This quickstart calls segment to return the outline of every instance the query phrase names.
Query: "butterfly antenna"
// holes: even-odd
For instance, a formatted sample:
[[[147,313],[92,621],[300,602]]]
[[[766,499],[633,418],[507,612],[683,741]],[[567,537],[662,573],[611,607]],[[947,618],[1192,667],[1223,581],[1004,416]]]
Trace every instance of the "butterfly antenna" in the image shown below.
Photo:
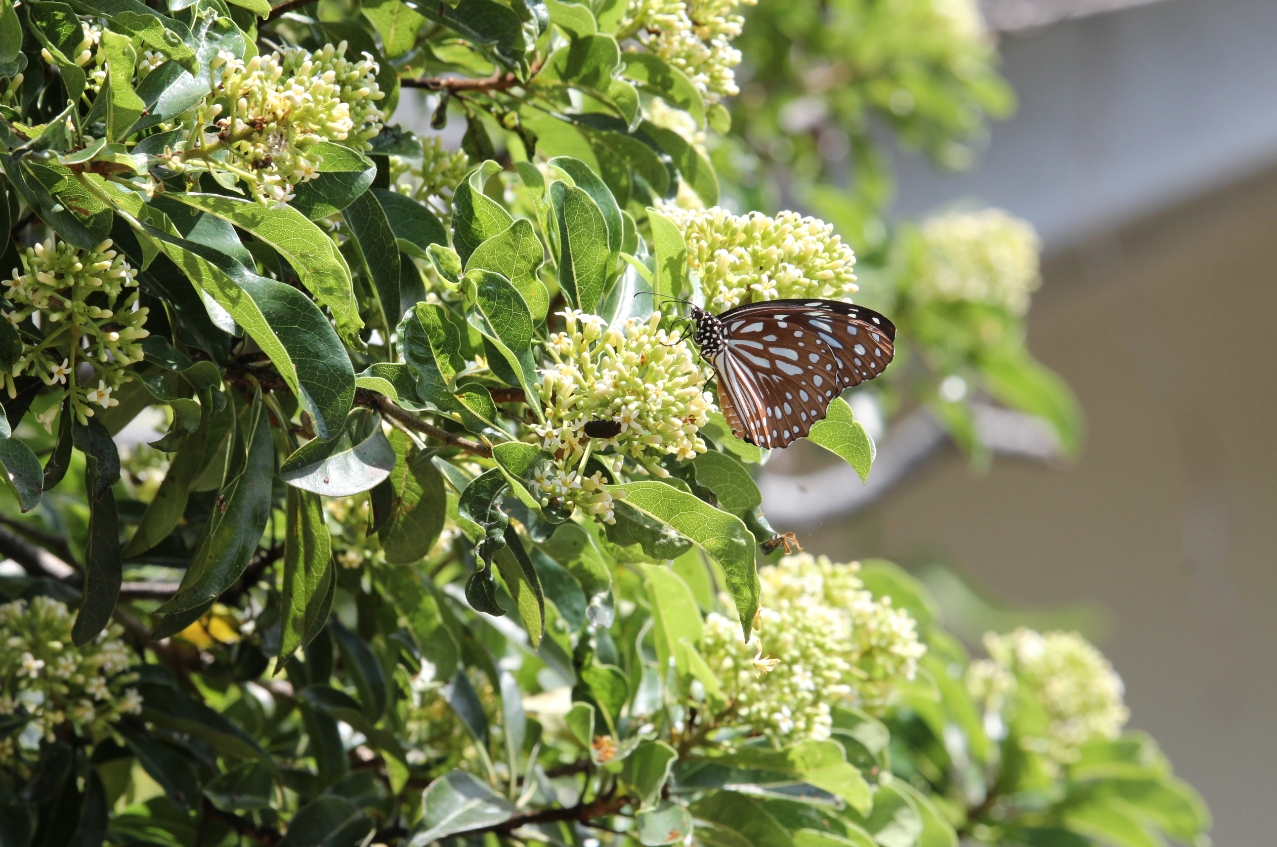
[[[655,298],[660,297],[665,299],[690,305],[697,308],[697,304],[689,300],[684,299],[662,294],[655,292],[651,292],[639,291],[641,292],[636,292],[632,299],[636,298],[643,295],[649,295]]]

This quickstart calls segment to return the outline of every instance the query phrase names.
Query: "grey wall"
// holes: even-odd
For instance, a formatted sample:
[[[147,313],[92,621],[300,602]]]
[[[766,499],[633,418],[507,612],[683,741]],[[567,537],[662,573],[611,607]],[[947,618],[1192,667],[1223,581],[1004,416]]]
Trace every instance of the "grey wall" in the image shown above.
[[[1020,109],[1010,121],[994,125],[990,142],[975,169],[958,175],[939,174],[916,154],[898,155],[900,190],[897,211],[913,216],[956,200],[971,199],[997,205],[1033,221],[1051,249],[1067,245],[1253,171],[1277,159],[1277,3],[1272,0],[1165,0],[1157,3],[1052,25],[1034,33],[1003,36],[1004,70],[1020,96]]]

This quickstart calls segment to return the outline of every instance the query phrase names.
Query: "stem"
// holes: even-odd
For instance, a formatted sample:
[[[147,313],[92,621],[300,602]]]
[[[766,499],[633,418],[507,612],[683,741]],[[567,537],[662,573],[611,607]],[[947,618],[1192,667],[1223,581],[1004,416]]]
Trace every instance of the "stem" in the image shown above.
[[[399,80],[401,87],[422,89],[431,91],[476,92],[502,91],[517,87],[526,87],[528,83],[542,67],[543,61],[538,57],[529,67],[529,81],[520,80],[513,72],[496,72],[489,77],[477,79],[460,77],[429,77]]]
[[[399,407],[387,397],[362,389],[356,391],[356,403],[376,409],[386,417],[411,429],[435,439],[485,458],[491,458],[493,450],[487,445],[449,431],[420,419]]]

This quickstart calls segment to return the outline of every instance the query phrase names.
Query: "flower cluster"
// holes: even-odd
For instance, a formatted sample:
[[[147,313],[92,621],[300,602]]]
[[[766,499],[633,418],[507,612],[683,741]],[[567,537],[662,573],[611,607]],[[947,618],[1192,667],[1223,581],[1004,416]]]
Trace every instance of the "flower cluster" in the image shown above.
[[[68,729],[81,738],[91,741],[101,740],[122,715],[140,713],[142,702],[137,690],[128,686],[136,680],[136,675],[126,672],[131,663],[129,651],[119,637],[121,629],[114,625],[85,647],[73,647],[71,637],[73,617],[64,603],[39,595],[28,602],[21,600],[0,605],[0,715],[19,715],[27,721],[17,736],[0,739],[0,765],[25,774],[42,741],[51,741]]]
[[[131,378],[125,367],[144,358],[139,341],[150,334],[144,327],[149,309],[137,306],[136,272],[114,248],[109,238],[87,252],[52,236],[21,254],[22,269],[14,268],[12,278],[4,280],[9,308],[4,317],[24,331],[24,352],[4,379],[9,395],[16,396],[15,376],[38,376],[46,385],[67,384],[73,412],[82,424],[94,413],[93,406],[108,408],[119,404],[110,394]],[[49,429],[59,406],[54,404],[40,421]],[[86,362],[93,369],[87,375],[79,366]],[[37,342],[32,340],[36,331],[44,332]]]
[[[732,709],[726,722],[737,722],[781,745],[808,739],[827,739],[831,730],[831,705],[842,702],[875,708],[888,701],[897,680],[912,679],[926,647],[918,640],[915,622],[908,613],[893,606],[890,597],[875,598],[856,575],[858,564],[835,564],[826,558],[800,554],[783,558],[776,566],[759,569],[762,608],[756,621],[759,632],[749,644],[742,643],[739,623],[715,612],[706,617],[704,657],[721,682]]]
[[[595,453],[609,448],[643,462],[649,470],[661,476],[666,473],[650,460],[663,454],[687,460],[707,449],[697,430],[706,425],[713,403],[704,390],[704,377],[691,350],[677,332],[669,333],[659,327],[661,314],[629,319],[623,327],[608,327],[600,317],[574,310],[559,313],[566,321],[565,331],[551,334],[546,349],[554,365],[542,370],[538,390],[545,413],[545,423],[534,428],[537,441],[560,460],[563,468],[573,468],[583,457],[587,443]],[[593,501],[599,493],[598,481],[566,473],[552,482]],[[620,431],[611,438],[590,440],[582,429],[592,421],[615,421]]]
[[[774,218],[755,212],[739,217],[719,207],[691,210],[666,207],[663,211],[682,230],[687,243],[689,267],[699,278],[707,307],[719,311],[745,303],[788,298],[846,299],[857,290],[853,252],[834,232],[830,224],[786,210]]]
[[[741,62],[741,53],[730,44],[740,33],[745,19],[736,11],[739,4],[753,5],[757,0],[633,0],[627,14],[629,24],[625,30],[633,32],[644,48],[685,73],[702,93],[707,101],[713,103],[738,93],[733,69]]]
[[[244,181],[262,204],[289,202],[297,185],[319,176],[323,161],[312,149],[320,141],[340,142],[358,149],[369,149],[369,141],[379,133],[386,116],[376,103],[384,97],[376,82],[377,64],[367,55],[358,60],[347,59],[345,41],[334,47],[330,44],[315,52],[290,47],[267,56],[257,55],[245,62],[224,51],[212,60],[213,69],[222,71],[210,102],[202,103],[187,116],[188,137],[182,150],[170,151],[169,164],[174,170],[201,169]],[[220,132],[207,138],[203,128],[214,121]]]
[[[973,695],[984,704],[987,713],[1008,715],[1019,705],[1032,704],[1046,716],[1042,736],[1022,738],[1025,746],[1064,764],[1074,759],[1078,747],[1091,740],[1115,738],[1130,715],[1123,701],[1123,683],[1101,652],[1075,632],[1040,633],[1022,628],[1007,635],[986,634],[984,641],[991,658],[971,663],[967,684]]]
[[[421,158],[390,156],[390,178],[395,191],[410,197],[430,207],[446,224],[451,217],[451,201],[453,193],[470,168],[469,158],[463,150],[452,151],[445,149],[439,136],[429,136],[420,138],[422,151]]]
[[[950,302],[967,301],[996,306],[1016,315],[1023,315],[1028,309],[1031,294],[1040,285],[1039,268],[1040,240],[1030,223],[997,209],[986,209],[981,211],[938,215],[924,222],[921,229],[923,248],[920,266],[912,288],[920,297]]]
[[[964,40],[974,40],[984,38],[987,32],[983,16],[976,0],[930,0],[933,14],[948,25],[953,35]]]

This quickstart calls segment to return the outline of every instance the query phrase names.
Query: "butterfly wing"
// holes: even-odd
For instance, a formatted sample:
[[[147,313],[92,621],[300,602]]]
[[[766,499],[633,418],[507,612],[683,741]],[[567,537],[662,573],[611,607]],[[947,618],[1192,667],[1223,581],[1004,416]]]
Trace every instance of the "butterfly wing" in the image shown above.
[[[847,388],[880,375],[893,358],[895,326],[881,314],[856,305],[834,301],[781,300],[740,306],[719,316],[723,323],[725,340],[714,362],[719,378],[719,396],[725,417],[738,437],[763,447],[784,447],[807,434],[814,424],[825,417],[829,403]]]

